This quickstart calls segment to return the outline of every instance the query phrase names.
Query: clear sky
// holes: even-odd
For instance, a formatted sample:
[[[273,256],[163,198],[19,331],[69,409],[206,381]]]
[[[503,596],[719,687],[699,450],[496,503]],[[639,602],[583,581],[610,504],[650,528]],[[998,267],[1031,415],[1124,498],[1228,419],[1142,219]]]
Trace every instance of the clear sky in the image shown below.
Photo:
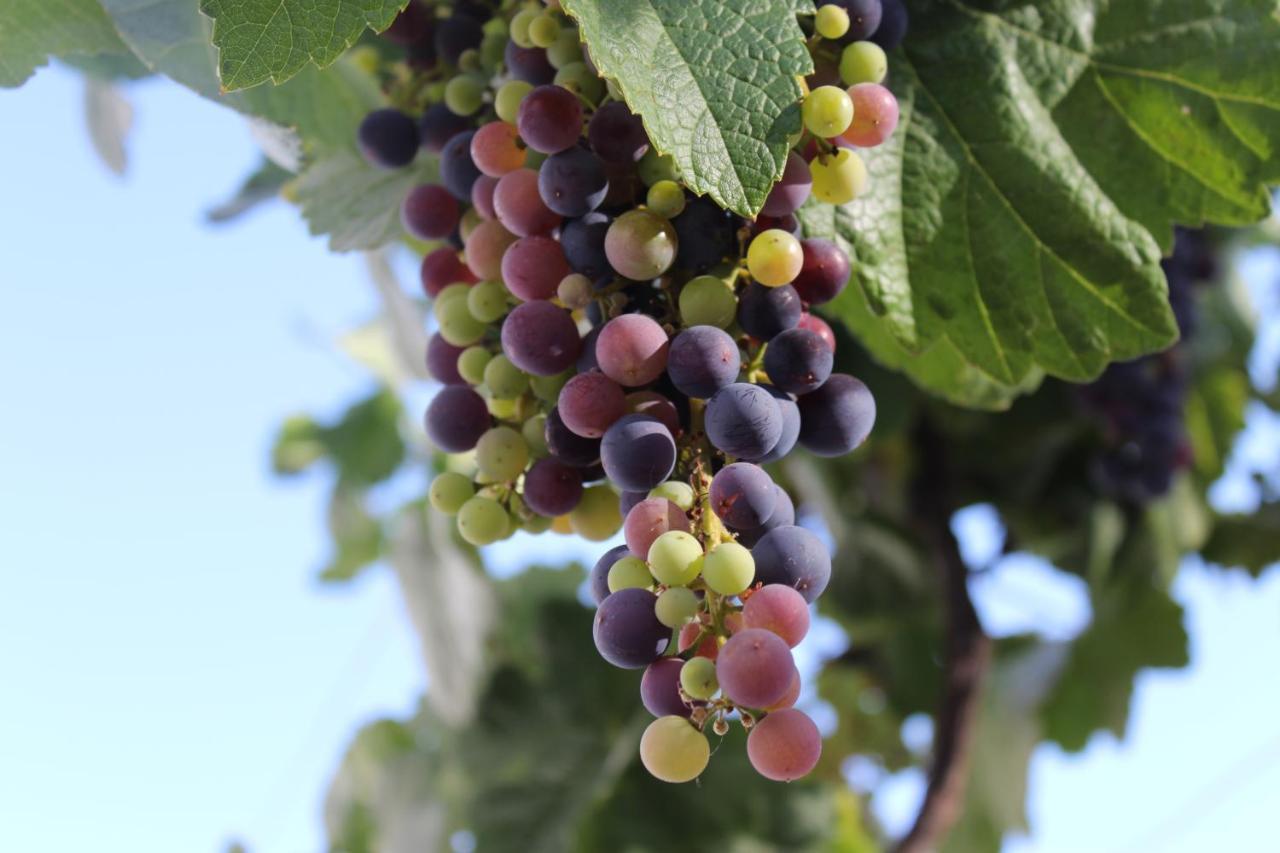
[[[267,853],[305,853],[322,849],[319,802],[355,726],[382,714],[408,714],[425,681],[388,573],[373,571],[351,587],[322,588],[312,580],[325,551],[322,486],[317,477],[284,484],[269,475],[267,459],[274,428],[287,413],[334,411],[370,384],[363,372],[332,350],[333,338],[375,310],[359,259],[330,255],[286,205],[272,204],[241,224],[215,230],[200,222],[203,208],[227,195],[257,159],[242,120],[170,84],[149,81],[130,89],[137,111],[128,178],[115,179],[97,163],[85,137],[77,78],[56,68],[42,71],[23,89],[0,96],[0,367],[0,583],[0,828],[4,848],[25,853],[218,851],[233,837]],[[1252,584],[1242,576],[1192,567],[1178,581],[1176,596],[1188,606],[1194,666],[1185,672],[1147,674],[1138,682],[1129,739],[1097,738],[1082,757],[1042,747],[1033,763],[1029,806],[1034,834],[1008,845],[1014,852],[1250,849],[1270,839],[1280,775],[1280,679],[1280,574]],[[1024,559],[1003,564],[974,589],[986,623],[999,633],[1033,626],[1066,634],[1089,618],[1081,588]],[[889,824],[900,827],[919,793],[919,778],[908,773],[887,783],[875,806]],[[1261,424],[1249,452],[1274,460],[1276,430]],[[982,550],[984,519],[980,510],[967,517],[971,548]],[[510,552],[493,556],[510,571]]]

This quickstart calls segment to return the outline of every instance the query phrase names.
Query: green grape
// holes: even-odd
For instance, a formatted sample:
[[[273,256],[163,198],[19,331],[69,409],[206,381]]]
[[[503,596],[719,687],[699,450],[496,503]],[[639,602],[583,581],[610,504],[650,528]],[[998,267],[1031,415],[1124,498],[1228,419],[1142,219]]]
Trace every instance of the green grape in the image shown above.
[[[477,283],[469,289],[467,299],[468,309],[474,318],[484,323],[495,323],[507,313],[508,305],[508,292],[502,282],[490,280]],[[474,207],[467,212],[474,212]]]
[[[666,716],[654,720],[643,733],[640,744],[640,758],[647,771],[657,779],[671,783],[681,783],[691,781],[701,774],[708,764],[710,756],[710,746],[707,738],[686,719],[679,716]]]
[[[609,538],[618,532],[622,524],[617,494],[607,485],[599,484],[585,489],[579,504],[569,513],[569,520],[574,532],[590,541],[602,541]]]
[[[686,586],[698,577],[701,570],[703,551],[702,546],[695,537],[685,531],[669,530],[654,540],[649,549],[647,559],[653,576],[661,583],[667,586]]]
[[[521,520],[520,529],[533,534],[540,534],[549,531],[553,524],[553,519],[533,513],[531,513],[525,518]]]
[[[747,253],[747,264],[749,272],[758,283],[770,287],[778,287],[792,282],[800,272],[803,262],[803,251],[798,240],[791,234],[781,229],[769,229],[757,235],[749,245]]]
[[[755,575],[755,564],[751,553],[747,548],[736,542],[724,542],[715,546],[705,557],[703,568],[703,579],[710,589],[722,595],[733,596],[744,592],[753,582]]]
[[[466,294],[458,293],[448,298],[441,298],[437,300],[435,308],[440,334],[448,343],[460,347],[466,347],[476,343],[484,336],[487,326],[473,317],[468,308]]]
[[[607,577],[607,584],[610,592],[615,592],[621,589],[630,588],[636,588],[649,589],[653,584],[653,579],[645,563],[635,556],[627,556],[615,562],[609,570]]]
[[[496,16],[486,21],[482,27],[483,33],[488,36],[500,36],[506,39],[508,35],[508,23],[502,16]]]
[[[459,70],[463,72],[474,73],[480,71],[482,66],[480,52],[473,48],[468,48],[459,56],[458,65]]]
[[[521,433],[528,447],[531,458],[536,459],[546,457],[549,453],[545,437],[546,416],[539,414],[524,421],[521,427]]]
[[[477,467],[475,463],[474,449],[461,453],[445,454],[443,461],[443,470],[462,474],[470,479],[474,478],[477,472]]]
[[[498,482],[512,481],[523,471],[528,461],[528,449],[520,433],[507,426],[499,426],[490,429],[481,436],[476,446],[477,462],[480,472]]]
[[[694,592],[684,587],[672,587],[665,590],[658,596],[655,606],[655,613],[659,621],[664,625],[671,628],[678,628],[695,618],[699,607],[699,601]],[[644,572],[649,575],[647,567]]]
[[[700,656],[695,656],[686,661],[680,672],[680,684],[684,691],[693,699],[708,700],[719,690],[715,662],[708,658]]]
[[[674,159],[667,155],[660,155],[651,145],[637,164],[637,172],[643,183],[648,187],[660,181],[665,180],[677,181],[679,177],[677,168]]]
[[[534,20],[541,15],[540,9],[526,8],[517,13],[511,20],[509,26],[510,38],[520,47],[528,49],[535,46],[530,36],[530,28]]]
[[[530,84],[521,80],[509,80],[501,85],[496,91],[494,105],[498,118],[507,123],[515,124],[517,120],[519,107],[522,100],[534,87]]]
[[[483,69],[491,73],[496,70],[503,61],[505,56],[505,47],[508,39],[505,33],[499,35],[485,34],[480,47],[480,56]]]
[[[507,512],[498,502],[486,497],[476,496],[466,501],[458,511],[457,526],[459,533],[466,542],[477,546],[490,544],[498,541],[507,535],[510,522]]]
[[[554,44],[560,32],[560,26],[554,15],[544,12],[532,20],[528,26],[528,36],[533,45],[542,48],[547,48]]]
[[[848,12],[840,6],[832,3],[818,7],[815,19],[815,31],[825,39],[838,39],[842,37],[848,32],[850,25],[850,20]]]
[[[839,73],[842,81],[849,87],[862,83],[882,83],[887,74],[888,66],[886,54],[880,46],[871,41],[859,41],[846,46],[842,52],[839,65]]]
[[[692,509],[695,501],[695,494],[693,489],[687,482],[673,480],[662,483],[650,490],[648,497],[655,498],[665,498],[687,512]]]
[[[428,494],[429,502],[437,510],[450,515],[456,514],[465,503],[475,495],[475,488],[470,478],[458,473],[446,471],[436,476],[431,483]]]
[[[436,103],[443,100],[446,81],[434,81],[425,85],[423,89],[423,99],[429,103]]]
[[[685,326],[710,325],[725,329],[735,321],[738,304],[733,288],[720,279],[710,275],[703,275],[690,280],[680,292],[678,301],[680,314]]]
[[[560,69],[571,63],[582,61],[582,54],[578,30],[571,27],[562,27],[554,43],[547,50],[547,59],[553,68]]]
[[[551,376],[532,376],[530,382],[532,390],[537,399],[547,403],[556,403],[561,389],[577,372],[571,368],[565,372]]]
[[[830,155],[819,155],[809,164],[813,183],[812,195],[819,200],[831,204],[840,205],[848,203],[857,197],[865,190],[867,182],[867,172],[863,160],[855,152],[842,148]]]
[[[513,399],[519,397],[529,386],[529,375],[519,369],[503,354],[497,354],[487,364],[484,371],[484,383],[494,397],[504,399]]]
[[[554,83],[573,92],[592,104],[598,103],[605,93],[605,83],[584,63],[580,61],[566,64],[556,72]]]
[[[465,296],[469,291],[471,285],[464,283],[456,282],[446,286],[436,295],[434,305],[435,315],[438,321],[441,316],[441,304],[447,300],[455,297],[459,295]]]
[[[667,219],[673,218],[683,212],[686,203],[684,191],[679,184],[671,180],[660,180],[652,185],[647,192],[646,206],[655,213]]]
[[[452,78],[445,87],[444,96],[444,102],[450,111],[460,116],[469,116],[477,112],[482,105],[485,86],[483,82],[471,75],[462,75]]]
[[[478,385],[484,382],[484,369],[493,356],[488,350],[481,346],[469,346],[458,356],[457,367],[459,375],[467,382],[472,385]]]
[[[577,273],[571,273],[561,280],[557,288],[557,297],[564,306],[572,310],[584,309],[591,301],[593,288],[590,280],[584,275]]]
[[[526,150],[525,167],[537,171],[545,161],[549,155],[539,152],[530,148]]]
[[[490,397],[486,399],[487,407],[491,415],[498,420],[513,421],[517,419],[518,404],[518,398],[504,398]]]
[[[846,91],[836,86],[821,86],[811,92],[804,100],[802,107],[802,116],[806,128],[817,137],[830,138],[838,136],[849,128],[854,116],[854,107],[852,99]]]

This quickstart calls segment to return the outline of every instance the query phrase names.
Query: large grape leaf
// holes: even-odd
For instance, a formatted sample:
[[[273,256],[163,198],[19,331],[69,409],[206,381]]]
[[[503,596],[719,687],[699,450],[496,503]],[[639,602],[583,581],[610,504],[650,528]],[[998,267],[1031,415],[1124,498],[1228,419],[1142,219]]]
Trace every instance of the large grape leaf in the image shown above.
[[[1273,0],[1137,0],[1118,4],[1093,0],[918,0],[912,3],[912,34],[891,59],[891,85],[901,101],[902,119],[894,139],[865,154],[873,183],[866,197],[839,209],[813,204],[801,213],[808,232],[836,237],[855,255],[854,285],[831,307],[886,364],[905,370],[920,386],[962,404],[995,408],[1035,384],[1041,371],[1078,382],[1094,377],[1108,363],[1162,348],[1176,335],[1158,262],[1161,248],[1171,246],[1172,223],[1243,223],[1267,213],[1266,185],[1280,180],[1280,25]]]
[[[212,42],[219,50],[218,74],[225,91],[251,87],[269,81],[278,84],[294,76],[310,63],[322,68],[332,63],[369,27],[379,32],[389,25],[408,0],[311,0],[305,3],[291,3],[286,0],[200,0],[200,10],[214,19]]]
[[[332,147],[353,145],[355,129],[363,115],[384,101],[375,79],[349,62],[340,62],[323,71],[310,66],[283,85],[262,87],[243,92],[222,93],[217,76],[215,51],[210,42],[210,20],[201,16],[194,0],[101,0],[125,42],[151,68],[206,97],[234,109],[298,131],[304,140]]]
[[[715,0],[563,0],[562,7],[577,20],[592,60],[603,76],[614,79],[632,110],[641,116],[656,148],[674,157],[686,184],[698,194],[708,194],[722,206],[748,216],[758,211],[784,166],[790,136],[800,130],[800,89],[796,76],[810,73],[813,65],[795,16],[797,11],[812,10],[812,3],[793,0],[755,0],[745,3],[722,3]]]
[[[5,0],[0,5],[0,88],[16,87],[29,78],[36,68],[45,64],[50,56],[85,55],[120,52],[124,48],[98,0]]]
[[[329,234],[329,249],[337,252],[377,248],[405,236],[399,213],[400,204],[414,184],[432,181],[436,174],[435,158],[420,157],[413,169],[385,170],[371,166],[354,152],[343,151],[318,159],[303,172],[296,184],[296,195],[312,235]]]

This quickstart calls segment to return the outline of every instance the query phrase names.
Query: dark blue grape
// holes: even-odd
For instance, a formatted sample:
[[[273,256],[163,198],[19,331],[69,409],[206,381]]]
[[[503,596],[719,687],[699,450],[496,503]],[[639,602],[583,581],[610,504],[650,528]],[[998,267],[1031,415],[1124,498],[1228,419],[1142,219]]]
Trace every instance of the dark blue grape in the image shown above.
[[[583,491],[582,472],[552,457],[536,460],[524,475],[523,497],[527,506],[539,515],[553,517],[566,514],[575,508],[581,499]]]
[[[428,107],[419,122],[419,129],[422,148],[435,153],[440,153],[448,142],[453,137],[470,129],[471,123],[468,118],[459,116],[451,111],[442,102]]]
[[[645,667],[659,658],[671,639],[671,630],[658,621],[655,612],[656,597],[646,589],[628,588],[612,593],[600,604],[594,620],[593,635],[597,649],[603,658],[614,666],[626,669],[637,669]]]
[[[797,443],[801,427],[801,419],[798,405],[791,395],[769,385],[762,385],[774,398],[778,405],[782,418],[782,431],[779,440],[769,452],[759,460],[762,464],[779,461],[789,454]]]
[[[539,194],[547,207],[563,216],[572,217],[581,217],[596,209],[601,204],[608,190],[608,181],[601,161],[584,148],[576,145],[566,150],[549,156],[540,168],[538,176]]]
[[[512,77],[536,86],[553,83],[556,71],[550,64],[544,49],[534,47],[521,49],[514,41],[508,41],[504,54],[504,61]]]
[[[594,281],[613,274],[604,249],[605,236],[612,220],[605,214],[594,212],[579,218],[566,221],[561,227],[560,240],[566,259],[572,269]]]
[[[718,390],[736,381],[741,365],[741,355],[736,343],[725,331],[713,326],[704,325],[692,327],[681,332],[672,341],[668,353],[667,372],[674,386],[687,396],[708,399]]]
[[[440,154],[439,165],[440,180],[449,191],[460,201],[469,203],[472,186],[482,174],[473,162],[470,151],[474,131],[468,130],[454,135],[445,145]]]
[[[743,291],[739,299],[738,320],[743,330],[753,337],[763,341],[769,341],[782,332],[795,327],[799,324],[803,310],[802,302],[795,288],[790,285],[778,287],[768,287],[752,281]]]
[[[548,414],[544,430],[544,436],[550,453],[556,458],[569,465],[580,468],[586,468],[594,465],[599,461],[601,439],[584,438],[571,431],[564,422],[559,413],[558,407],[553,407]]]
[[[451,65],[457,65],[459,59],[465,50],[479,48],[484,36],[482,25],[472,17],[464,15],[453,15],[436,23],[434,42],[437,54]]]
[[[433,443],[443,451],[452,453],[463,452],[473,449],[481,436],[491,425],[491,417],[484,399],[467,385],[448,385],[441,389],[429,403],[425,416],[426,431]]]
[[[887,51],[896,48],[906,36],[909,28],[909,15],[904,0],[882,0],[882,15],[880,24],[870,40]]]
[[[833,374],[822,387],[811,393],[801,396],[798,402],[801,418],[800,444],[818,456],[838,456],[849,452],[862,444],[871,432],[876,417],[876,406],[871,391],[859,380],[846,374]]]
[[[676,458],[676,444],[669,430],[657,419],[646,415],[632,414],[622,417],[607,429],[601,444],[601,461],[608,478],[623,489],[633,491],[646,491],[666,480],[674,469]]]
[[[729,256],[737,256],[736,218],[707,198],[695,198],[688,203],[684,211],[672,220],[677,236],[676,266],[694,272],[703,272]]]
[[[620,495],[619,502],[619,506],[620,512],[624,519],[634,506],[648,497],[648,491],[639,491],[623,490]]]
[[[857,41],[869,39],[878,29],[881,23],[883,11],[882,6],[882,0],[828,0],[821,5],[833,4],[843,7],[849,15],[850,21],[850,28],[842,40],[851,41]]]
[[[814,534],[799,526],[784,526],[773,529],[760,538],[752,549],[756,570],[756,580],[766,585],[775,583],[793,587],[810,603],[814,602],[826,588],[831,576],[831,559],[826,547]]]
[[[595,350],[596,340],[599,336],[600,326],[591,328],[582,339],[582,349],[576,363],[576,369],[578,373],[588,373],[599,368]]]
[[[800,273],[792,283],[802,300],[812,305],[823,304],[835,298],[847,285],[850,275],[850,262],[846,253],[833,242],[819,238],[802,239],[803,262]]]
[[[656,661],[647,667],[641,679],[641,693],[642,703],[648,711],[656,717],[671,716],[690,716],[692,709],[682,701],[680,693],[680,672],[685,662],[677,656]]]
[[[437,333],[429,339],[426,356],[426,364],[431,377],[440,382],[447,385],[463,385],[467,384],[458,372],[457,361],[464,348],[455,346],[449,343]]]
[[[762,458],[777,444],[782,434],[782,416],[778,405],[770,393],[759,386],[743,383],[736,383],[724,387],[709,399],[705,412],[705,425],[708,438],[716,448],[730,455],[750,461]]]
[[[769,342],[765,353],[764,366],[772,384],[784,391],[795,394],[806,394],[819,388],[829,377],[833,368],[834,354],[820,335],[807,329],[793,328],[780,333]]]
[[[648,139],[641,120],[622,101],[609,101],[596,110],[588,125],[588,141],[593,151],[604,161],[615,164],[630,165],[638,161],[648,148]]]
[[[623,544],[615,547],[604,553],[597,561],[589,574],[588,583],[589,590],[597,605],[601,604],[610,594],[607,581],[609,571],[618,560],[630,554],[627,546]]]
[[[790,497],[782,487],[775,484],[775,496],[776,502],[772,513],[764,524],[758,527],[742,529],[730,528],[737,536],[739,543],[749,548],[753,548],[764,535],[777,528],[795,525],[795,509]]]
[[[417,125],[411,117],[396,109],[387,108],[372,111],[361,121],[357,133],[358,146],[365,159],[372,165],[389,169],[405,167],[414,160],[419,146],[419,137]]]
[[[770,518],[775,509],[777,502],[774,482],[764,470],[757,465],[739,462],[728,465],[714,475],[710,488],[710,498],[712,509],[725,524],[736,529],[748,529],[760,527]]]

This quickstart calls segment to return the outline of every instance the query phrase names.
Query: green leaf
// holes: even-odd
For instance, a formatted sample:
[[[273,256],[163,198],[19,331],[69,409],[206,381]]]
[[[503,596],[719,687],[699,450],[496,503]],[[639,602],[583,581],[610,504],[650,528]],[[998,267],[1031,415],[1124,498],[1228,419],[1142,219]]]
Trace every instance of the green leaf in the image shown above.
[[[381,556],[385,539],[381,524],[368,512],[364,490],[341,486],[333,490],[327,516],[329,533],[335,550],[319,574],[321,582],[343,582],[351,580]]]
[[[321,68],[331,64],[369,28],[379,32],[390,25],[408,0],[314,0],[304,3],[291,3],[286,0],[200,0],[200,11],[214,19],[212,41],[219,51],[218,71],[224,90],[244,89],[269,81],[279,84],[294,76],[310,62]]]
[[[1202,552],[1205,560],[1229,568],[1242,568],[1257,578],[1270,566],[1280,562],[1280,503],[1272,502],[1262,504],[1255,512],[1248,514],[1236,514],[1219,516],[1215,521],[1212,533]]]
[[[350,62],[339,62],[327,69],[307,68],[283,85],[263,87],[244,92],[222,93],[217,77],[215,51],[210,42],[210,20],[201,16],[194,0],[101,0],[126,44],[151,68],[212,100],[239,111],[298,131],[305,141],[332,147],[354,147],[355,128],[366,113],[385,102],[375,79]]]
[[[697,194],[708,194],[722,206],[749,217],[760,209],[773,183],[781,177],[791,136],[801,129],[799,103],[802,93],[795,76],[811,73],[813,65],[794,14],[801,4],[779,0],[760,0],[750,3],[724,3],[713,0],[564,0],[562,7],[577,20],[592,60],[603,76],[614,79],[632,110],[641,116],[657,150],[673,156],[687,185]]]
[[[433,158],[420,158],[415,168],[386,170],[371,166],[354,152],[342,151],[320,158],[303,171],[296,183],[296,195],[312,235],[329,234],[329,249],[337,252],[376,249],[404,236],[399,210],[403,198],[414,185],[434,180],[436,166]]]
[[[987,4],[923,0],[913,6],[912,35],[891,59],[892,85],[901,103],[901,126],[888,144],[863,152],[873,181],[866,197],[837,210],[813,203],[800,212],[809,233],[837,237],[855,257],[855,279],[830,312],[848,321],[879,360],[908,372],[923,387],[960,403],[990,407],[1034,385],[1040,371],[1078,382],[1093,378],[1109,363],[1165,347],[1176,335],[1158,262],[1174,222],[1241,222],[1259,218],[1267,211],[1266,184],[1280,179],[1280,23],[1269,0],[1227,0],[1213,4],[1152,0],[1118,3],[1065,0]]]
[[[52,56],[86,55],[127,52],[98,0],[5,0],[0,5],[0,88],[12,88],[20,85]]]
[[[352,405],[335,424],[320,430],[319,439],[324,446],[326,454],[336,466],[340,485],[368,486],[386,479],[394,473],[405,457],[404,443],[399,430],[399,422],[403,409],[396,395],[383,387],[369,397]]]
[[[238,219],[245,214],[267,202],[277,198],[285,184],[292,176],[287,170],[264,158],[253,172],[249,174],[232,196],[206,210],[205,215],[206,221],[213,224],[223,224]]]

